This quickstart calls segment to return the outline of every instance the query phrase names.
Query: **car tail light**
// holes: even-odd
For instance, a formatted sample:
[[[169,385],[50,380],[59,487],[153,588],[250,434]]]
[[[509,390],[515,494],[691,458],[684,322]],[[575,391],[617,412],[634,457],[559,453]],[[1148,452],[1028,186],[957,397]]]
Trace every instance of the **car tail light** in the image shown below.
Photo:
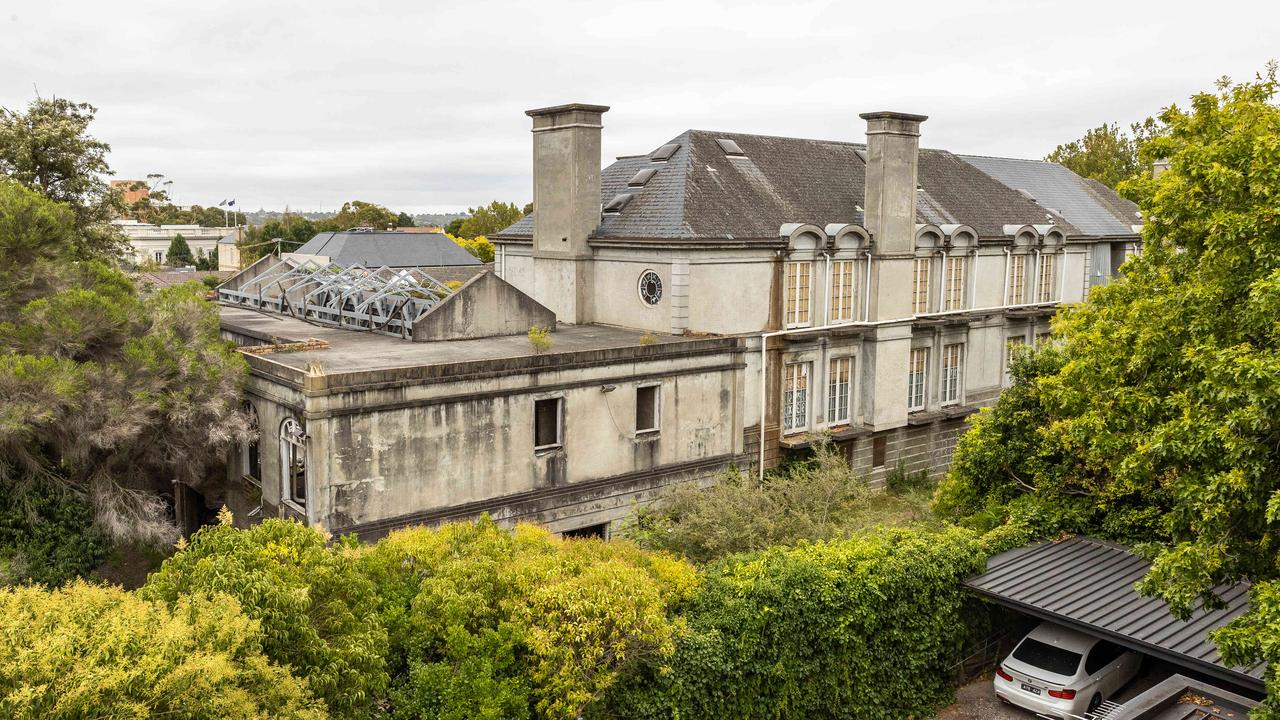
[[[1003,667],[997,667],[996,674],[1002,679],[1008,682],[1012,682],[1013,678],[1010,674],[1005,671]]]
[[[1058,690],[1050,689],[1048,691],[1048,695],[1054,698],[1068,700],[1074,699],[1076,695],[1076,689],[1066,689]]]

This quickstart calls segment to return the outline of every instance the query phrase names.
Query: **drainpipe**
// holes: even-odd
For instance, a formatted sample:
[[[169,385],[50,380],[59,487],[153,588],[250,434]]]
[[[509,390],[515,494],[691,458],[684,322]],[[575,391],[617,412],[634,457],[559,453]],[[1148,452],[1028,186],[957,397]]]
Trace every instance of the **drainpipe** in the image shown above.
[[[1005,246],[1004,250],[1005,258],[1005,263],[1004,280],[1002,288],[1002,293],[1000,301],[1003,304],[1008,304],[1009,300],[1008,294],[1009,288],[1011,265],[1011,248]]]

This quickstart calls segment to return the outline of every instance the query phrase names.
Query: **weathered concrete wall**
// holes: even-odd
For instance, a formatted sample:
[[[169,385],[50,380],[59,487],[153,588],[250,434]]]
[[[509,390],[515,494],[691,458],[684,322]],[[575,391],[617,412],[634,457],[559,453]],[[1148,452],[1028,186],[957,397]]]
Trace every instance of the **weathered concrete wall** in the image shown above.
[[[535,327],[555,328],[556,319],[554,313],[494,274],[486,272],[475,276],[430,310],[413,325],[413,338],[415,342],[482,338],[503,335],[522,334]]]

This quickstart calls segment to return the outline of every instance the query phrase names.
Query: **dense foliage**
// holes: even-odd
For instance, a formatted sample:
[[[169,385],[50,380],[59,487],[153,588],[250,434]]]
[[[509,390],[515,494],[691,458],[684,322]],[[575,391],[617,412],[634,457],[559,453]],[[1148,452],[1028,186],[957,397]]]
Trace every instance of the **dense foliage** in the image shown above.
[[[939,494],[939,510],[974,523],[1013,519],[1039,523],[1041,531],[1083,530],[1129,541],[1152,540],[1153,568],[1140,586],[1185,613],[1218,583],[1244,577],[1255,581],[1253,612],[1220,636],[1235,659],[1265,657],[1280,662],[1280,609],[1274,599],[1278,574],[1276,531],[1280,518],[1280,328],[1280,126],[1275,65],[1253,83],[1220,83],[1218,92],[1195,95],[1188,110],[1172,106],[1160,116],[1168,131],[1143,146],[1143,160],[1168,159],[1169,171],[1124,185],[1140,202],[1144,219],[1142,256],[1125,263],[1123,280],[1092,291],[1087,301],[1059,316],[1052,345],[1025,362],[1016,387],[981,417],[959,445],[952,474]]]
[[[456,231],[449,228],[450,232],[462,238],[468,239],[495,234],[515,223],[533,210],[531,204],[522,209],[512,203],[506,203],[496,200],[487,205],[469,209],[467,218],[457,227]]]
[[[0,586],[34,583],[56,586],[74,578],[87,576],[108,557],[110,545],[103,532],[93,524],[93,510],[85,501],[71,493],[55,487],[45,487],[41,492],[17,494],[7,485],[0,482]]]
[[[225,718],[322,720],[322,706],[309,697],[304,686],[283,667],[271,664],[262,651],[263,639],[259,624],[240,613],[237,603],[229,597],[194,595],[180,599],[171,609],[120,590],[77,582],[55,592],[34,587],[0,590],[0,657],[0,710],[5,716],[27,720],[77,720],[83,718],[145,718],[168,717],[208,720]]]
[[[772,549],[750,555],[734,556],[710,566],[703,574],[703,586],[684,611],[688,626],[671,661],[638,666],[588,717],[665,718],[726,718],[757,717],[805,719],[851,717],[890,720],[924,716],[948,699],[966,635],[966,607],[973,602],[958,580],[982,568],[988,549],[973,532],[953,528],[947,530],[879,529],[843,540]]]
[[[14,183],[0,180],[0,482],[15,501],[55,487],[89,501],[99,526],[115,537],[168,540],[176,538],[161,495],[171,493],[174,478],[204,489],[221,479],[215,469],[227,444],[239,439],[248,429],[237,398],[246,370],[244,361],[219,337],[217,312],[198,285],[168,287],[143,299],[127,276],[97,261],[83,260],[72,211]]]
[[[315,696],[324,699],[333,718],[351,718],[366,714],[386,688],[385,652],[386,634],[374,615],[375,601],[372,586],[349,557],[328,547],[324,535],[292,521],[269,520],[248,530],[235,530],[228,521],[201,529],[181,551],[169,558],[138,593],[144,598],[163,601],[174,607],[193,594],[224,593],[237,599],[246,615],[262,624],[262,651],[272,661],[292,668]]]
[[[691,593],[697,581],[690,565],[659,554],[644,553],[630,543],[562,540],[530,525],[508,533],[487,520],[473,525],[451,525],[434,531],[422,528],[401,531],[358,553],[361,566],[376,585],[382,621],[388,632],[390,664],[396,679],[392,695],[393,717],[572,718],[610,686],[625,663],[672,654],[676,629],[668,611]]]
[[[166,263],[171,266],[186,266],[193,265],[196,260],[189,245],[181,234],[175,234],[170,243],[165,256]]]
[[[449,239],[483,262],[490,263],[494,261],[495,251],[493,243],[487,239],[484,235],[480,235],[473,238],[457,237],[450,234],[446,234]]]
[[[725,474],[709,487],[687,484],[673,488],[660,504],[638,509],[633,523],[623,531],[645,547],[676,552],[698,562],[705,562],[733,554],[801,541],[838,538],[876,524],[909,524],[927,519],[928,487],[893,487],[893,491],[870,488],[850,467],[843,454],[835,445],[820,437],[815,440],[812,457],[769,472],[762,483],[753,475],[735,470]]]
[[[124,238],[107,223],[123,208],[119,195],[113,192],[105,178],[112,173],[105,158],[110,146],[87,133],[97,111],[90,104],[72,102],[61,98],[37,98],[30,103],[25,113],[0,107],[0,177],[8,179],[66,207],[71,211],[70,221],[75,230],[70,239],[75,256],[79,258],[112,259],[125,250]]]
[[[1081,139],[1059,146],[1044,159],[1059,163],[1083,177],[1092,179],[1115,189],[1119,184],[1151,169],[1140,158],[1140,150],[1145,143],[1162,132],[1162,128],[1156,120],[1149,118],[1142,123],[1133,123],[1128,134],[1117,124],[1104,124],[1088,131]]]

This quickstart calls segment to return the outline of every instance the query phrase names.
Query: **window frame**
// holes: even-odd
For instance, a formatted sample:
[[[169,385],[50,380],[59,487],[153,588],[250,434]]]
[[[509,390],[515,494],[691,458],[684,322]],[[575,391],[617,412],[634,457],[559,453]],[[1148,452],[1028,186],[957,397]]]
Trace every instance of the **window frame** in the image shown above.
[[[930,294],[933,258],[929,256],[915,256],[914,261],[912,279],[912,311],[914,315],[926,314],[930,312]],[[922,285],[921,268],[923,268],[923,287]]]
[[[813,260],[787,260],[784,265],[784,323],[787,328],[809,327],[812,323],[812,298]],[[804,298],[800,297],[801,287],[804,291]],[[803,282],[800,281],[803,274]]]
[[[812,375],[812,364],[809,360],[784,363],[783,369],[780,425],[784,435],[804,432],[809,430]],[[803,387],[791,388],[787,387],[795,375],[795,380],[803,379]],[[801,424],[794,424],[798,416]],[[795,397],[800,394],[800,401]]]
[[[1021,305],[1026,303],[1026,262],[1028,255],[1024,253],[1011,253],[1010,260],[1008,287],[1005,301],[1005,305]]]
[[[306,508],[308,485],[306,439],[305,426],[294,417],[287,417],[281,422],[279,431],[281,482],[281,499],[286,503],[298,509]],[[302,492],[301,497],[296,493],[298,476],[293,469],[300,466],[301,470]]]
[[[652,436],[660,433],[661,429],[661,383],[649,383],[635,386],[635,436]],[[651,409],[653,423],[651,427],[640,428],[641,391],[652,390]]]
[[[259,417],[252,403],[246,403],[244,408],[249,420],[252,436],[241,445],[240,451],[241,459],[240,466],[242,479],[246,480],[260,488],[262,480],[262,438]]]
[[[564,444],[564,396],[553,396],[542,398],[535,398],[533,412],[534,425],[533,430],[533,448],[536,454],[563,448]],[[547,402],[555,402],[555,442],[548,444],[538,445],[539,434],[539,406]]]
[[[853,322],[856,317],[858,298],[857,280],[858,276],[858,261],[854,259],[836,259],[831,261],[832,270],[828,282],[830,289],[831,307],[828,308],[828,322],[832,324]],[[839,277],[840,283],[836,282]]]
[[[1058,270],[1058,253],[1041,253],[1037,277],[1036,299],[1038,303],[1056,302],[1055,289]]]
[[[968,274],[968,256],[964,255],[948,256],[947,261],[946,277],[944,279],[944,304],[943,311],[955,311],[965,309],[965,304]]]
[[[942,350],[942,373],[940,389],[940,404],[944,406],[956,405],[963,402],[964,380],[965,342],[960,342],[944,344]]]
[[[926,347],[911,348],[909,357],[907,392],[907,408],[908,412],[924,410],[928,403],[928,378],[929,372],[930,348]]]
[[[827,389],[827,425],[848,425],[852,420],[852,410],[853,376],[855,364],[852,356],[830,357],[828,364]],[[841,384],[837,382],[837,367],[840,363],[844,365],[844,373],[843,392],[839,389]],[[838,415],[839,400],[844,400],[844,415]]]

